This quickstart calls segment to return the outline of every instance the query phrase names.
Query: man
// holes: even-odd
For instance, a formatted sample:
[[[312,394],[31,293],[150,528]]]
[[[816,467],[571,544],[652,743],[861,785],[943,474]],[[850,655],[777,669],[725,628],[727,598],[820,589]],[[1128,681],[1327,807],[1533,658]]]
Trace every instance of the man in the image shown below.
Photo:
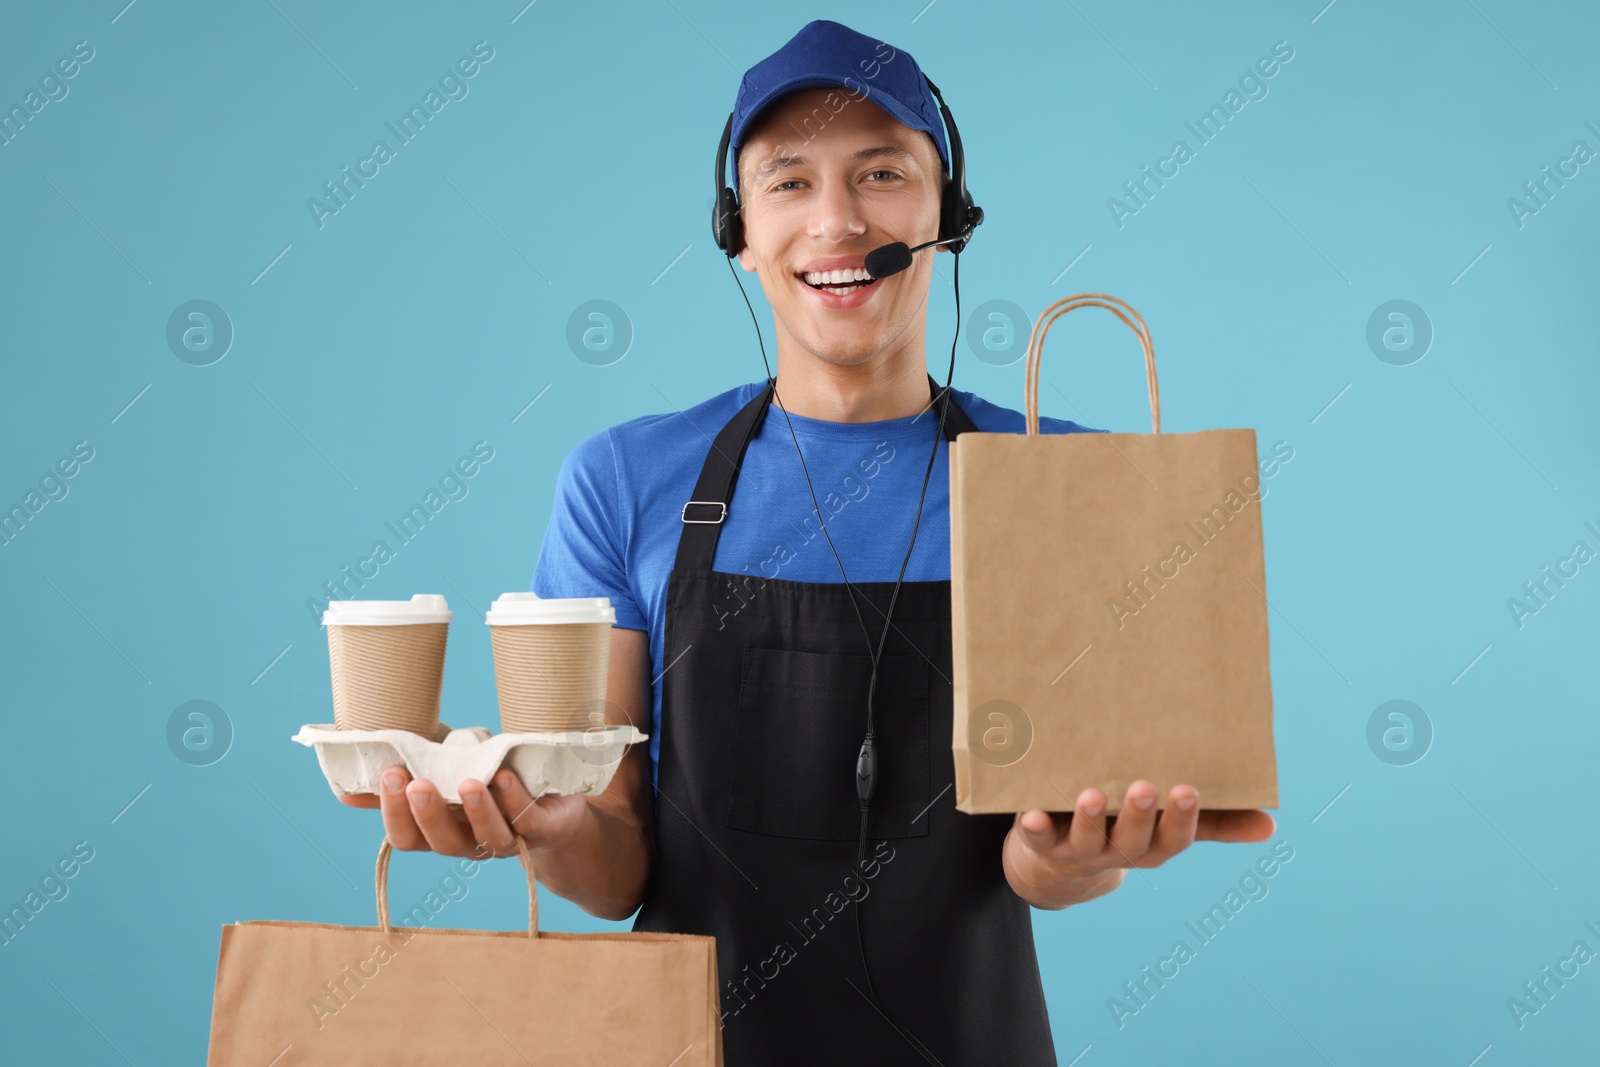
[[[1101,790],[1084,789],[1072,814],[964,815],[953,808],[947,446],[935,441],[944,402],[945,431],[1021,432],[1023,414],[956,389],[940,400],[925,365],[926,310],[937,248],[917,253],[910,269],[874,280],[854,273],[870,250],[897,240],[913,246],[937,235],[950,150],[913,57],[833,22],[814,21],[744,78],[731,139],[742,232],[738,264],[757,276],[772,307],[778,352],[777,380],[739,385],[686,410],[630,420],[580,442],[565,460],[532,586],[543,597],[608,596],[618,615],[611,642],[608,721],[638,724],[651,740],[626,755],[605,795],[530,797],[510,771],[460,785],[463,809],[451,810],[431,783],[388,772],[379,801],[392,846],[455,855],[516,855],[514,832],[528,841],[539,881],[594,915],[618,921],[638,911],[635,928],[715,935],[727,1064],[848,1062],[1055,1063],[1028,909],[1060,909],[1114,890],[1132,867],[1153,868],[1199,839],[1263,841],[1275,827],[1266,812],[1201,812],[1193,786],[1174,785],[1158,818],[1154,783],[1134,781],[1112,825]],[[872,858],[858,865],[853,778],[871,684],[881,775],[870,809]],[[872,679],[873,639],[893,603],[892,625]],[[1042,432],[1085,432],[1071,421],[1042,418]],[[919,513],[928,448],[940,450]],[[696,519],[684,505],[710,500],[710,514]]]

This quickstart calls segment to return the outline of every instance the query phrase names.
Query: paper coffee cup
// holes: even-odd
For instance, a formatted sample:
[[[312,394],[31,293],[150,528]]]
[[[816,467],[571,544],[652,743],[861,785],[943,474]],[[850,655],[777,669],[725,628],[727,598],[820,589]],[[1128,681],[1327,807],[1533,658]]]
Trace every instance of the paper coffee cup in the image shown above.
[[[404,729],[431,740],[438,740],[440,699],[448,630],[452,615],[442,594],[416,594],[408,601],[331,601],[322,618],[328,635],[335,722],[338,729]]]
[[[530,592],[501,594],[485,617],[490,629],[502,733],[582,730],[603,724],[609,662],[610,633],[616,617],[608,598],[541,598]]]

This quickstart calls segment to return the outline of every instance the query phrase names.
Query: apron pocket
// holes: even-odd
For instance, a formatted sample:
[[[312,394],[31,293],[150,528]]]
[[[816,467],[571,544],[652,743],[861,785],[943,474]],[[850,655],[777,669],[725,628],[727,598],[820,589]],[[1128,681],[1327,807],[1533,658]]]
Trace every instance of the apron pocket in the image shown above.
[[[866,727],[866,702],[871,666],[871,657],[748,647],[743,652],[740,695],[729,774],[728,827],[767,835],[857,841],[860,830],[860,806],[855,790],[854,769]],[[878,758],[877,778],[870,806],[868,832],[871,839],[926,836],[929,824],[930,742],[929,670],[927,661],[915,654],[883,656],[874,695],[875,750]]]

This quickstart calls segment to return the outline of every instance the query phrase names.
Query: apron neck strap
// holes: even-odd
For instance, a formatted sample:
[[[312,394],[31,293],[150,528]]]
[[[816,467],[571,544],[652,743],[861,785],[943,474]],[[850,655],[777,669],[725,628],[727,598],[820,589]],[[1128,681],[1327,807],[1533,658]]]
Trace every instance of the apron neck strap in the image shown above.
[[[756,430],[762,423],[775,391],[775,379],[769,379],[766,387],[722,428],[708,452],[692,496],[680,512],[683,525],[674,566],[676,572],[711,573],[717,545],[742,460]],[[977,426],[929,374],[928,381],[933,410],[943,413],[946,439],[952,441],[961,433],[977,432]],[[941,410],[946,403],[950,406],[947,415]]]

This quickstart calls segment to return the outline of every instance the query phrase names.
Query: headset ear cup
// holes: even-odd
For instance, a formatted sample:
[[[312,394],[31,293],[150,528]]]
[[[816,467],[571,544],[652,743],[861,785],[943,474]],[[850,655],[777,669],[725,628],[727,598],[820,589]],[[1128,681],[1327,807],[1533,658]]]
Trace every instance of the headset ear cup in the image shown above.
[[[939,236],[941,240],[955,237],[970,225],[975,228],[982,220],[982,210],[974,205],[970,196],[964,195],[958,183],[952,181],[944,189],[941,206],[941,222]],[[966,237],[943,247],[953,252],[961,252],[972,236],[969,232]]]
[[[739,204],[737,195],[731,188],[724,186],[719,194],[713,217],[713,233],[717,244],[729,258],[735,257],[742,246],[742,224],[739,213]]]

